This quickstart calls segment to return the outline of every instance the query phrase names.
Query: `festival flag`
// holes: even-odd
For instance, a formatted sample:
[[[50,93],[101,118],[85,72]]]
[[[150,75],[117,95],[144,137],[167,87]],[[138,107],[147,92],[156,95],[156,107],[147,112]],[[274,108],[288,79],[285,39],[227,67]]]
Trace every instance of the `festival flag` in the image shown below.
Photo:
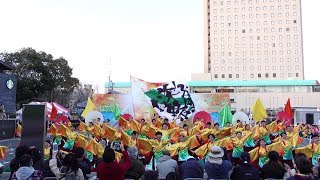
[[[149,143],[148,139],[146,139],[138,138],[137,142],[137,146],[139,150],[141,150],[148,151],[148,152],[152,151],[152,146],[150,142]]]
[[[104,149],[101,144],[100,144],[95,140],[93,139],[95,138],[91,138],[91,139],[86,148],[86,150],[99,157],[101,157],[103,155]]]
[[[299,133],[295,133],[292,137],[292,146],[294,147],[298,147],[298,145],[300,145],[303,141],[303,137],[302,139],[299,135]]]
[[[131,145],[131,137],[128,135],[122,130],[121,131],[121,141],[124,145],[129,146]]]
[[[291,118],[293,118],[293,114],[290,101],[290,98],[288,98],[287,102],[284,109],[285,112],[289,114],[287,115],[290,115]]]
[[[108,125],[105,125],[104,137],[108,138],[111,142],[115,140],[116,139],[116,135],[117,129],[113,128]]]
[[[119,120],[118,125],[119,123],[119,125],[122,129],[126,129],[130,127],[130,122],[122,117],[120,117]]]
[[[79,134],[76,138],[75,142],[75,146],[77,147],[81,147],[85,149],[86,149],[87,145],[88,145],[88,141],[87,141],[85,136],[81,134]]]
[[[227,122],[229,122],[231,125],[232,121],[232,113],[230,108],[228,104],[226,104],[223,109],[219,112],[220,122],[221,120],[221,126],[224,127],[225,127]]]
[[[116,151],[115,152],[115,160],[119,163],[123,155],[121,155],[123,154]]]
[[[253,118],[255,121],[259,121],[264,119],[268,117],[267,114],[267,113],[260,99],[259,97],[253,105],[252,108]]]
[[[95,107],[95,106],[92,101],[90,97],[89,96],[87,103],[87,104],[84,111],[82,112],[81,116],[85,118],[89,112],[93,111]]]
[[[87,130],[87,125],[85,123],[80,120],[80,123],[78,127],[77,128],[78,130],[82,132],[86,132]]]
[[[53,124],[52,123],[48,131],[46,132],[54,136],[58,135],[57,134],[57,129],[55,125]]]
[[[16,128],[15,135],[19,137],[21,137],[21,134],[22,126],[18,123]]]
[[[7,152],[7,147],[3,146],[0,146],[0,159],[4,159]]]
[[[58,112],[58,111],[53,102],[52,103],[52,108],[50,116],[50,121],[54,120]]]
[[[155,128],[155,127],[149,125],[145,130],[146,137],[147,136],[150,138],[155,138],[155,134],[157,131]]]
[[[62,136],[67,137],[68,131],[70,131],[70,129],[66,126],[63,124],[61,124],[57,130],[57,133],[55,134]]]
[[[120,110],[116,104],[114,104],[113,108],[113,112],[115,120],[118,120],[119,119],[121,115],[121,111]]]

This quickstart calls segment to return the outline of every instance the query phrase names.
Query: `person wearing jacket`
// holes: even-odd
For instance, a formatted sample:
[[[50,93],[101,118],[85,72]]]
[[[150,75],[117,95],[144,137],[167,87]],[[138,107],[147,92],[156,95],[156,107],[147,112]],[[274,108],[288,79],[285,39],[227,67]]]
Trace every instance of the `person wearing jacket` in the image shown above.
[[[84,151],[85,150],[81,147],[77,147],[74,152],[78,163],[79,167],[82,171],[85,179],[88,179],[87,174],[90,174],[91,172],[91,166],[89,160],[85,158]]]
[[[61,168],[58,168],[57,163],[57,153],[55,152],[52,153],[52,158],[49,162],[49,165],[52,172],[56,177],[57,179],[61,180],[65,180],[67,176],[77,176],[75,177],[79,180],[84,180],[84,177],[81,169],[79,168],[75,155],[70,153],[71,154],[67,154],[64,159],[62,164],[63,164]]]
[[[242,164],[241,164],[233,169],[232,174],[231,172],[230,179],[233,180],[259,180],[259,173],[258,169],[257,169],[250,164],[250,154],[247,152],[242,152],[240,156],[240,157]]]
[[[115,154],[114,150],[108,147],[105,148],[103,155],[103,162],[100,163],[96,169],[97,173],[97,178],[100,180],[109,180],[113,179],[118,180],[124,180],[126,171],[131,167],[131,162],[128,156],[128,152],[124,150],[124,147],[122,143],[120,145],[120,149],[122,152],[124,162],[125,163],[121,164],[115,161]]]
[[[208,179],[229,179],[229,173],[232,169],[233,167],[231,162],[230,159],[225,151],[221,147],[217,146],[213,146],[211,149],[210,153],[208,155],[208,161],[205,162],[205,169],[207,173],[208,177]],[[225,156],[225,160],[223,159]]]
[[[268,154],[269,161],[265,164],[263,165],[260,176],[262,179],[266,179],[270,178],[275,179],[283,179],[284,175],[286,172],[286,171],[284,167],[279,161],[279,156],[278,152],[274,151],[270,151]]]
[[[127,150],[129,158],[130,158],[131,162],[131,166],[127,172],[125,174],[125,178],[128,179],[137,179],[141,178],[144,174],[145,170],[143,163],[138,159],[138,151],[137,147],[133,146],[130,146]]]
[[[11,160],[10,164],[10,168],[11,172],[10,177],[11,178],[14,172],[16,172],[19,168],[19,163],[20,159],[23,155],[31,153],[30,152],[28,147],[24,145],[21,145],[17,147],[15,151],[15,158]]]
[[[178,171],[178,165],[177,161],[171,158],[170,156],[170,152],[166,150],[165,150],[161,153],[163,154],[162,158],[161,156],[157,165],[158,174],[160,179],[163,178],[165,179],[168,173],[173,172],[177,173]]]
[[[26,154],[21,157],[19,163],[20,161],[20,168],[15,172],[13,174],[11,179],[14,180],[41,180],[43,179],[42,172],[38,170],[36,170],[32,167],[33,163],[32,162],[32,157],[28,154]]]
[[[187,160],[188,161],[183,162],[180,166],[180,171],[179,169],[180,175],[182,180],[189,178],[203,178],[203,169],[198,160],[193,157],[194,156],[189,156]]]

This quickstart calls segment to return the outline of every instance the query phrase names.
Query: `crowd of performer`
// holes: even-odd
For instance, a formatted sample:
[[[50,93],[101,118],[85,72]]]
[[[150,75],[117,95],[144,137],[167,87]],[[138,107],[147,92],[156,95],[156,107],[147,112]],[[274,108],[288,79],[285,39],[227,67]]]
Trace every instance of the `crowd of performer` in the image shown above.
[[[246,162],[251,164],[260,171],[260,176],[266,177],[268,165],[274,161],[279,163],[282,168],[291,172],[297,163],[293,160],[301,155],[310,162],[310,166],[318,167],[320,154],[319,135],[318,137],[319,127],[316,125],[307,125],[303,124],[293,125],[287,125],[280,121],[274,121],[269,124],[264,120],[251,124],[247,124],[239,120],[234,124],[228,123],[221,127],[219,123],[207,122],[203,119],[198,119],[191,123],[184,123],[176,124],[175,120],[171,121],[157,117],[148,120],[142,119],[132,119],[126,120],[121,117],[118,121],[117,125],[110,125],[108,121],[104,123],[98,123],[94,122],[87,124],[81,122],[76,126],[69,124],[51,124],[47,134],[49,134],[44,151],[44,157],[49,161],[55,153],[52,152],[52,143],[56,143],[60,146],[59,154],[72,154],[77,149],[81,148],[92,170],[97,171],[97,176],[103,179],[105,170],[99,172],[99,170],[108,168],[96,163],[102,160],[106,162],[112,161],[112,157],[117,162],[125,161],[122,163],[124,170],[130,166],[124,167],[128,161],[128,152],[131,159],[138,159],[142,166],[141,174],[129,174],[128,177],[134,179],[143,176],[145,170],[156,171],[160,178],[165,178],[170,171],[168,168],[177,166],[181,168],[192,159],[196,161],[194,168],[199,164],[199,169],[205,169],[208,177],[217,178],[217,170],[208,164],[217,163],[223,166],[223,171],[227,171]],[[106,158],[107,150],[111,155],[111,159]],[[233,177],[236,169],[234,168]]]

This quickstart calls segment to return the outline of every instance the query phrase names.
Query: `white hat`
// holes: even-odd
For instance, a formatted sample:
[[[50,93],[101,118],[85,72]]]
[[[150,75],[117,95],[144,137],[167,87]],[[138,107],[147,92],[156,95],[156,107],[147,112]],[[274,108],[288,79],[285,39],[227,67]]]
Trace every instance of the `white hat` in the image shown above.
[[[208,161],[211,163],[218,164],[222,164],[222,157],[224,156],[224,152],[222,148],[218,146],[215,146],[211,147],[211,150],[209,154],[208,155]]]

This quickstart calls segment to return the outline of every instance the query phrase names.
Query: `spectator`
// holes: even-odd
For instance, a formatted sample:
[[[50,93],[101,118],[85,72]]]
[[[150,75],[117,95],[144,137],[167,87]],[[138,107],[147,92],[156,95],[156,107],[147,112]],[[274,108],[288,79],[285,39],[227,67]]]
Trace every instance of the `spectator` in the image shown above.
[[[115,161],[115,151],[109,147],[105,148],[103,155],[103,162],[100,163],[97,168],[97,178],[100,180],[107,180],[111,179],[124,180],[126,171],[131,167],[131,162],[128,156],[128,154],[124,149],[123,144],[120,144],[120,148],[122,152],[124,160],[124,162],[125,163],[121,164]]]
[[[203,178],[203,169],[200,164],[199,161],[192,156],[189,156],[187,160],[188,161],[183,162],[180,166],[180,176],[182,180],[189,178]]]
[[[85,158],[84,151],[85,150],[81,147],[77,147],[74,152],[75,154],[75,156],[77,160],[79,168],[81,169],[83,173],[84,179],[88,179],[87,174],[90,174],[91,172],[91,167],[90,162],[89,160]]]
[[[10,164],[10,168],[11,172],[10,177],[11,178],[14,172],[16,172],[19,168],[19,159],[25,154],[29,154],[29,148],[27,146],[23,145],[19,146],[18,146],[15,151],[15,158],[11,160]]]
[[[21,157],[20,158],[20,168],[13,174],[11,179],[14,180],[41,180],[43,179],[42,172],[38,170],[36,170],[32,167],[33,163],[32,164],[32,159],[31,155],[27,154],[25,154]]]
[[[60,180],[71,179],[71,178],[79,180],[84,180],[84,177],[82,171],[79,167],[77,160],[74,154],[70,154],[72,153],[66,155],[63,160],[62,167],[60,168],[57,167],[57,155],[55,152],[52,154],[52,158],[49,162],[49,165],[51,170],[56,177]]]
[[[230,179],[233,180],[259,180],[259,171],[249,163],[250,161],[250,156],[248,152],[242,152],[240,157],[241,163],[241,165],[234,168],[231,174]]]
[[[311,169],[313,170],[313,174],[315,178],[316,179],[320,179],[320,166],[315,166]]]
[[[312,175],[312,165],[311,163],[307,158],[303,157],[297,157],[299,158],[295,159],[295,166],[298,173],[293,176],[290,177],[285,180],[312,180],[315,178]]]
[[[171,172],[173,172],[177,173],[178,171],[178,165],[177,161],[176,161],[170,157],[170,155],[169,151],[166,150],[162,152],[163,154],[162,158],[161,156],[157,165],[157,167],[159,178],[166,178],[166,176]]]
[[[172,172],[168,173],[165,179],[166,180],[180,180],[181,179],[179,174],[175,172]]]
[[[208,161],[205,162],[205,169],[207,173],[208,177],[208,179],[229,179],[229,173],[233,167],[229,158],[226,152],[221,147],[217,146],[212,146],[210,152],[208,155]],[[223,160],[223,157],[227,158],[225,159],[227,160]]]
[[[131,161],[131,166],[127,172],[125,174],[125,178],[130,179],[137,179],[141,178],[144,174],[145,171],[143,163],[138,159],[138,151],[137,147],[133,146],[132,146],[127,149],[128,155]]]
[[[32,146],[31,148],[30,146],[30,155],[32,156],[33,162],[33,168],[37,170],[42,171],[43,163],[42,158],[40,152],[36,147]]]
[[[279,159],[279,154],[275,151],[270,151],[268,155],[269,161],[262,167],[261,176],[262,179],[272,178],[275,179],[283,179],[284,175],[286,172],[285,168],[280,164]]]

